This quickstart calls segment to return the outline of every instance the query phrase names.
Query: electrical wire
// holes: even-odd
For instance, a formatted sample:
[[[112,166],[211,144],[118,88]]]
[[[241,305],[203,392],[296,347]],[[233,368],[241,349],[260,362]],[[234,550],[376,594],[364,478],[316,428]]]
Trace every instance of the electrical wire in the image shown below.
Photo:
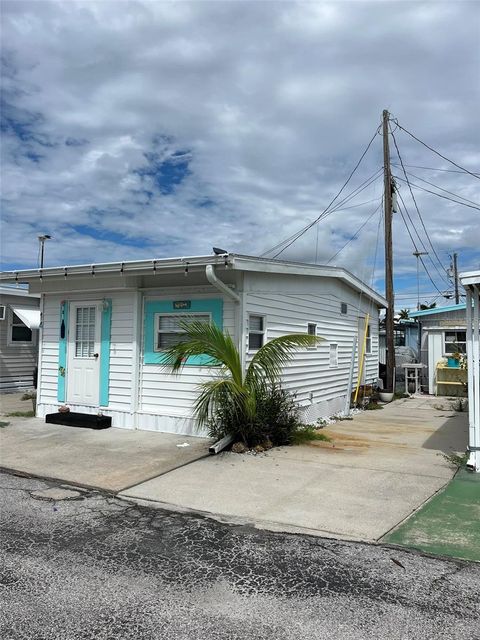
[[[284,250],[316,224],[333,213],[344,210],[343,205],[350,201],[374,183],[379,178],[383,171],[384,170],[380,168],[350,193],[333,208],[328,211],[326,209],[313,221],[276,245],[262,254],[262,257],[280,248],[290,242],[287,246],[274,256],[274,258]]]
[[[459,201],[426,188],[416,184],[410,181],[410,185],[414,188],[418,189],[423,191],[437,196],[455,203],[456,204],[460,205],[477,210],[480,210],[480,207],[468,204],[464,202]],[[408,182],[397,175],[395,178],[400,180],[404,182]]]
[[[418,142],[443,159],[449,162],[453,165],[460,169],[464,172],[480,180],[480,176],[474,173],[463,167],[434,149],[426,143],[421,140],[405,128],[399,124],[396,119],[392,119],[398,128],[406,133]]]
[[[442,280],[448,285],[446,286],[451,286],[451,283],[439,269],[431,257],[424,242],[419,233],[411,217],[407,207],[400,192],[396,191],[404,208],[406,214],[414,230],[421,245],[425,252],[428,256],[430,261]],[[419,251],[416,245],[415,247],[415,251]]]
[[[399,203],[398,208],[406,228],[411,240],[416,252],[418,252],[418,248],[412,235],[409,228],[402,210],[402,208]],[[439,293],[443,296],[443,292],[438,288],[431,276],[425,264],[421,255],[418,256],[418,257],[427,275],[435,289]]]
[[[380,208],[382,204],[382,199],[379,204],[376,208],[368,217],[357,230],[354,234],[325,264],[327,265],[353,241],[358,235],[361,231],[368,223],[377,212]]]
[[[404,166],[402,157],[399,150],[395,135],[392,131],[391,133],[397,153],[400,162],[404,173],[405,177],[416,211],[421,223],[423,228],[429,244],[442,269],[447,273],[447,271],[441,261],[434,247],[427,230],[413,193],[406,170]],[[444,277],[442,274],[442,278]]]
[[[461,173],[464,173],[464,171],[452,169],[438,168],[430,167],[415,165],[405,164],[406,167],[413,168],[428,170],[439,172]],[[394,166],[401,166],[394,163],[390,163]],[[475,176],[480,176],[480,174],[475,174]]]
[[[292,244],[315,224],[329,210],[348,184],[363,160],[379,132],[378,126],[374,134],[368,143],[360,158],[353,169],[345,182],[335,197],[331,201],[317,219],[310,224],[296,236],[282,249],[273,257],[275,258],[288,248]],[[263,256],[275,250],[276,249],[271,249],[263,253],[262,256]]]
[[[480,206],[477,202],[470,200],[443,188],[431,182],[413,174],[407,171],[408,175],[440,190],[473,205],[477,207]]]

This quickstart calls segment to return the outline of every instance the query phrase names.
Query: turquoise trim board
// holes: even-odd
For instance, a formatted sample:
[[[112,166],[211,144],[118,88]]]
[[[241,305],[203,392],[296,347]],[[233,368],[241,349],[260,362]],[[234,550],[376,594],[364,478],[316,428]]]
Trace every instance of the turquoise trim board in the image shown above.
[[[65,388],[66,372],[68,329],[68,325],[69,303],[63,300],[60,306],[59,342],[58,371],[57,396],[57,400],[60,402],[65,402]]]
[[[162,364],[163,361],[161,352],[154,351],[155,341],[155,314],[160,313],[180,313],[174,306],[175,301],[170,300],[168,301],[146,301],[144,308],[144,364]],[[191,300],[188,312],[195,313],[210,313],[213,321],[219,328],[223,329],[223,299],[219,298],[213,299],[205,299]],[[212,364],[212,359],[206,355],[199,355],[188,358],[186,365],[204,366]]]
[[[100,357],[100,378],[99,401],[100,406],[108,406],[109,400],[109,383],[110,361],[110,344],[112,308],[112,299],[104,299],[102,304],[101,321],[101,334]]]

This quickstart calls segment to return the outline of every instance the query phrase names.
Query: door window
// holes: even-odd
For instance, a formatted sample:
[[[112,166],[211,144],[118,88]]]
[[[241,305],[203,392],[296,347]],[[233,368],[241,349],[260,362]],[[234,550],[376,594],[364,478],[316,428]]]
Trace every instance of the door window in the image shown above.
[[[90,306],[86,307],[77,307],[76,312],[75,345],[75,357],[80,358],[90,358],[94,356],[95,348],[95,332],[96,310],[96,306]]]

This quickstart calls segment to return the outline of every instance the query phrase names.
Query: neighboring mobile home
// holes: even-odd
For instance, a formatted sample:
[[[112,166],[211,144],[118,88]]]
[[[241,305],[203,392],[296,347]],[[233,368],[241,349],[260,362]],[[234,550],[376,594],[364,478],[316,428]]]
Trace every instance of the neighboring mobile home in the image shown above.
[[[27,289],[4,286],[0,289],[0,390],[5,391],[33,387],[34,381],[34,372],[37,365],[38,351],[38,331],[40,320],[40,313],[39,308],[40,294],[30,295]]]
[[[468,272],[460,274],[460,280],[466,291],[466,321],[467,333],[466,337],[467,343],[468,393],[469,413],[469,455],[467,466],[480,473],[480,271]]]
[[[439,395],[465,395],[465,386],[462,382],[466,382],[466,372],[449,370],[445,359],[457,352],[466,354],[466,304],[459,304],[449,306],[411,312],[410,317],[416,319],[420,326],[420,362],[426,366],[422,380],[422,387],[428,389],[428,393]]]
[[[42,317],[37,413],[43,417],[65,403],[75,411],[112,416],[112,426],[182,433],[196,433],[192,413],[198,382],[216,374],[216,367],[207,365],[205,357],[190,358],[180,375],[174,376],[162,367],[162,350],[179,336],[179,321],[190,318],[214,322],[235,337],[244,366],[264,342],[282,334],[304,332],[321,336],[326,339],[316,347],[298,352],[284,371],[283,384],[294,392],[307,420],[312,420],[341,411],[345,405],[354,341],[363,342],[367,317],[364,383],[376,383],[378,376],[378,314],[386,302],[381,296],[344,269],[227,254],[222,255],[89,265],[3,273],[0,280],[29,283],[31,290],[41,294]],[[358,368],[358,356],[355,361],[355,376]]]

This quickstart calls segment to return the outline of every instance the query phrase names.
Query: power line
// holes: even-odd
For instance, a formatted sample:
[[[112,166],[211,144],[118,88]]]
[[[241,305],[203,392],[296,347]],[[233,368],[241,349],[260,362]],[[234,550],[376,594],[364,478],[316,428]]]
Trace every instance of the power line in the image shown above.
[[[343,191],[346,187],[360,165],[363,159],[367,153],[374,140],[378,134],[378,127],[374,134],[368,143],[360,158],[352,171],[343,185],[340,190],[316,220],[306,227],[299,235],[294,238],[282,249],[273,257],[275,258],[288,248],[292,244],[307,231],[327,212]],[[271,253],[274,249],[270,249],[263,254]]]
[[[420,177],[415,175],[408,171],[408,175],[438,189],[463,200],[475,206],[480,206],[479,204],[471,200],[470,200],[443,188]]]
[[[264,256],[280,248],[287,243],[292,240],[291,244],[317,223],[335,212],[343,210],[343,205],[350,201],[376,181],[381,176],[382,169],[380,168],[373,174],[351,192],[332,209],[328,211],[326,209],[313,221],[262,254]],[[285,246],[282,251],[288,246]],[[280,254],[276,254],[275,257]]]
[[[414,205],[419,218],[430,246],[442,269],[446,270],[443,265],[434,247],[427,230],[419,209],[411,187],[410,185],[408,176],[405,168],[403,162],[397,143],[395,136],[393,132],[391,133],[397,153],[399,160],[401,164]]]
[[[411,217],[407,207],[400,192],[396,191],[404,208],[406,214],[415,232],[420,243],[427,254],[430,261],[442,280],[449,286],[451,284],[438,268],[436,264],[431,257],[424,242],[419,233]],[[414,243],[415,251],[418,251],[418,247]],[[412,237],[412,242],[414,242],[413,239]]]
[[[461,173],[465,173],[463,171],[452,169],[438,168],[430,167],[415,165],[405,164],[406,167],[413,168],[428,170],[439,172]],[[401,166],[394,163],[392,163],[393,166]],[[475,176],[479,176],[480,174],[474,174]]]
[[[480,207],[468,204],[464,202],[459,201],[426,188],[416,184],[410,181],[410,185],[415,188],[423,191],[437,196],[455,203],[456,204],[460,205],[477,210],[480,210]],[[398,176],[394,177],[404,182],[408,181]]]
[[[404,215],[401,207],[399,203],[398,208],[400,213],[415,250],[418,252],[418,248],[412,235],[409,229]],[[443,295],[443,293],[437,286],[431,276],[420,254],[419,258],[422,265],[427,275],[437,292]]]
[[[400,129],[409,135],[418,142],[443,159],[449,162],[466,173],[480,180],[480,176],[474,173],[463,167],[434,149],[426,143],[421,140],[409,131],[400,125],[397,120],[393,120],[399,129]]]
[[[371,219],[375,215],[382,205],[382,199],[379,204],[376,208],[368,217],[357,230],[354,234],[326,263],[327,265],[340,253],[356,238],[361,231]]]

